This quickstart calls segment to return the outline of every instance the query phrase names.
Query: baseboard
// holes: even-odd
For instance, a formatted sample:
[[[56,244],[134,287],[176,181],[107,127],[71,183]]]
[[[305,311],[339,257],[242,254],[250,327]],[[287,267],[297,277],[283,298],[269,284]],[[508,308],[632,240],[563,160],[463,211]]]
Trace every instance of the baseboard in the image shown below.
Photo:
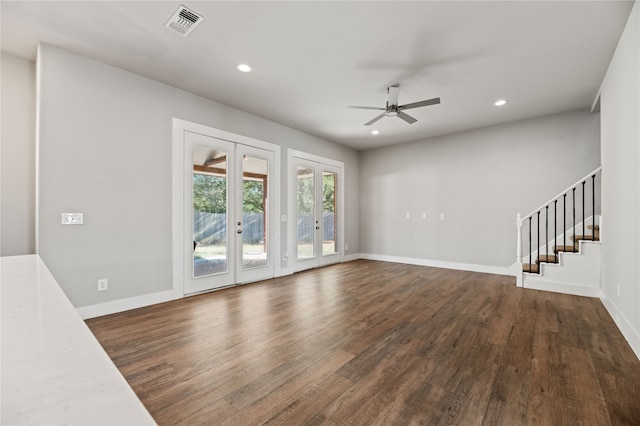
[[[280,268],[274,276],[274,278],[276,278],[291,275],[294,273],[290,268]]]
[[[417,258],[412,258],[393,256],[372,254],[366,253],[361,253],[359,258],[364,259],[382,261],[415,265],[467,271],[503,275],[513,276],[508,267],[502,267],[461,263],[427,259]]]
[[[178,295],[172,290],[142,295],[130,298],[117,300],[94,305],[76,308],[76,310],[82,319],[86,319],[98,317],[152,305],[178,299],[183,295]]]
[[[360,254],[358,253],[354,254],[346,255],[343,256],[341,261],[342,263],[347,262],[354,261],[359,259],[362,258]]]
[[[640,334],[632,325],[608,295],[603,290],[601,297],[602,302],[624,337],[627,341],[638,359],[640,360]]]
[[[529,289],[540,290],[586,297],[599,298],[602,296],[602,292],[600,288],[596,287],[585,286],[546,280],[542,278],[534,281],[531,276],[527,276],[522,287]]]

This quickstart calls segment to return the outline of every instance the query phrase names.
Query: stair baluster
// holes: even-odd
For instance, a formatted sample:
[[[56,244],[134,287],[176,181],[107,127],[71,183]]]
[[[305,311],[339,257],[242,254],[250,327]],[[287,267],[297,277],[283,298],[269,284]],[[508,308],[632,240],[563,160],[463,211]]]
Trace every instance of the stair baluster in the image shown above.
[[[532,259],[532,216],[529,216],[529,272],[533,272],[531,271]]]
[[[557,205],[558,199],[554,200],[554,243],[557,244]],[[558,258],[554,251],[554,263],[557,263]]]
[[[596,175],[594,173],[592,176],[592,229],[594,237],[594,241],[595,239],[596,228],[595,223],[595,179]]]
[[[545,242],[546,240],[545,247],[545,256],[547,262],[549,258],[548,251],[548,225],[549,219],[548,221],[549,211],[549,207],[548,204],[545,208]]]
[[[538,258],[540,255],[540,215],[540,211],[538,211],[537,214],[537,246],[535,247],[538,247]],[[539,263],[538,265],[538,272],[539,270]]]
[[[574,187],[572,191],[573,195],[573,225],[572,230],[575,236],[575,230],[576,226],[575,221],[575,194],[576,188]],[[575,245],[575,240],[574,242],[574,247]]]
[[[566,199],[567,195],[566,192],[563,196],[564,201],[563,204],[563,246],[566,247]]]
[[[583,238],[586,235],[585,230],[585,185],[586,181],[583,181],[582,184],[582,234]],[[574,244],[578,242],[574,240]]]

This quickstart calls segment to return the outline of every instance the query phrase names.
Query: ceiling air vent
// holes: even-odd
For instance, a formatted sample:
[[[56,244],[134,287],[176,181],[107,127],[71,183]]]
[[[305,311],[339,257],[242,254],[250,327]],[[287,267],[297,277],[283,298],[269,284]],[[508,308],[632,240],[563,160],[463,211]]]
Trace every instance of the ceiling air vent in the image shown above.
[[[182,4],[168,21],[165,26],[170,29],[186,37],[187,37],[204,18],[200,15],[184,6]]]

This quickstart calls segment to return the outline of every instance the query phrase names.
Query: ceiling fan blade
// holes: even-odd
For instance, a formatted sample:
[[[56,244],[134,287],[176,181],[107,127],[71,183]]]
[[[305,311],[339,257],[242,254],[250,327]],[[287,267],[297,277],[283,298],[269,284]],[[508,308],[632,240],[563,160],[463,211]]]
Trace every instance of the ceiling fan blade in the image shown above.
[[[416,122],[418,120],[401,111],[398,111],[397,117],[398,117],[410,124],[412,124]]]
[[[382,118],[386,116],[386,112],[383,113],[377,116],[368,122],[363,125],[367,126],[371,125],[376,122]]]
[[[351,105],[346,108],[357,109],[375,110],[379,110],[386,111],[386,109],[385,108],[377,107],[359,106],[351,106]]]
[[[426,106],[438,104],[440,104],[440,98],[435,98],[418,102],[403,105],[398,107],[399,110],[404,110],[409,109]]]
[[[396,105],[398,104],[399,90],[399,86],[397,85],[393,85],[388,87],[388,96],[389,94],[388,101],[388,106]]]

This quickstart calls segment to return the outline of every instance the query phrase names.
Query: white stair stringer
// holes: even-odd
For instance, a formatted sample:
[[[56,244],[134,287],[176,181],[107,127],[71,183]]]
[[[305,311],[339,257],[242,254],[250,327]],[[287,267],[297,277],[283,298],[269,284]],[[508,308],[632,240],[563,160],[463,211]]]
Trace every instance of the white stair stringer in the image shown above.
[[[540,274],[524,273],[523,282],[523,287],[533,289],[590,297],[601,297],[601,273],[602,243],[598,241],[580,241],[578,253],[559,252],[559,263],[540,263]]]

